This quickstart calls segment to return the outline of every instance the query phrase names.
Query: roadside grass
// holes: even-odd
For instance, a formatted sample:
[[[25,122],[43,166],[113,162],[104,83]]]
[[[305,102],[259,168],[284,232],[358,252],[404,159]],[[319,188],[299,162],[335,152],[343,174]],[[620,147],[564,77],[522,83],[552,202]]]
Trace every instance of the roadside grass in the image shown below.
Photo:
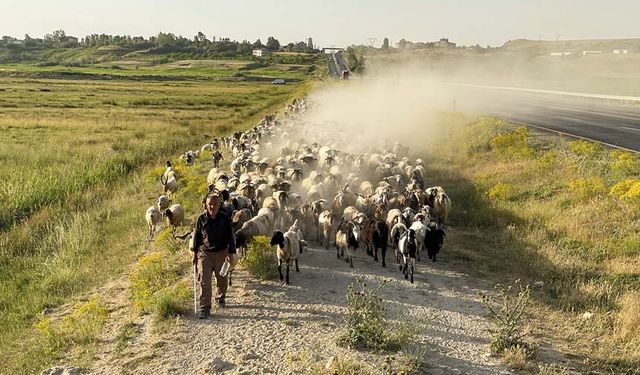
[[[640,177],[640,158],[632,153],[604,148],[594,143],[533,134],[525,128],[489,118],[474,119],[453,113],[443,120],[451,129],[444,142],[433,145],[428,161],[427,174],[444,187],[452,198],[454,209],[450,224],[465,230],[451,239],[452,257],[480,275],[508,282],[519,278],[529,285],[541,280],[544,286],[531,292],[539,332],[550,331],[566,345],[565,350],[577,352],[604,366],[611,363],[619,371],[640,365],[640,353],[637,349],[637,339],[616,333],[616,327],[633,326],[634,319],[626,320],[637,309],[626,295],[640,290],[640,244],[637,236],[640,220],[640,207],[635,183]],[[594,319],[586,323],[579,317],[586,312],[594,313]],[[591,344],[597,338],[602,345]]]
[[[268,84],[176,81],[159,89],[160,84],[151,82],[26,79],[0,78],[0,83],[7,88],[0,99],[0,144],[0,158],[4,163],[0,193],[0,262],[3,271],[0,278],[0,373],[35,373],[56,362],[60,354],[77,346],[75,341],[47,351],[43,332],[33,328],[33,324],[43,320],[43,312],[53,309],[120,274],[148,249],[144,213],[161,192],[157,171],[167,158],[177,161],[178,154],[199,147],[213,136],[252,126],[264,115],[280,108],[284,103],[308,90],[308,84],[275,87]],[[208,92],[222,92],[220,104],[237,100],[239,111],[217,104],[201,104],[207,108],[194,110],[188,105],[157,109],[151,106],[129,107],[113,106],[102,101],[124,103],[124,98],[152,96],[155,89],[165,91],[185,101]],[[187,285],[179,283],[173,288],[154,290],[145,310],[161,320],[180,312],[186,296]],[[188,218],[197,213],[202,187],[201,180],[190,181],[189,172],[178,169],[184,176],[177,198],[188,210]],[[180,250],[184,246],[160,230],[151,251],[163,251],[163,256],[187,262]],[[56,103],[60,98],[88,108],[67,108]],[[198,168],[206,169],[208,164],[203,162]],[[177,270],[177,278],[185,271]],[[39,91],[44,86],[51,91]]]

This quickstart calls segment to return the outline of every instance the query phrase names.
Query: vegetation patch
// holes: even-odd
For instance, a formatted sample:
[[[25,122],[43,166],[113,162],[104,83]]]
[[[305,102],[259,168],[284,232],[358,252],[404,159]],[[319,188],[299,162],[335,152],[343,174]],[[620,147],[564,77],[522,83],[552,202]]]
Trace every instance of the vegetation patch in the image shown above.
[[[569,331],[576,351],[607,368],[622,372],[638,367],[640,360],[635,339],[622,333],[623,321],[620,315],[631,316],[625,295],[640,292],[640,270],[636,267],[640,244],[637,237],[640,220],[640,177],[637,173],[638,156],[625,151],[605,149],[601,144],[582,140],[577,141],[541,134],[532,135],[517,126],[492,118],[471,118],[459,114],[442,116],[448,127],[447,142],[434,142],[428,155],[427,173],[445,187],[456,208],[452,213],[451,222],[466,233],[450,237],[452,255],[471,260],[471,271],[480,275],[496,275],[497,282],[518,278],[531,285],[538,282],[541,286],[531,291],[531,323],[559,339],[566,340]],[[506,329],[502,338],[494,343],[494,351],[503,351],[514,341]],[[593,339],[600,343],[596,348],[589,344]],[[580,316],[591,316],[586,324]]]
[[[279,277],[277,266],[277,258],[274,247],[270,245],[270,238],[265,236],[256,236],[249,244],[245,254],[240,260],[240,265],[246,268],[251,275],[258,278],[271,280],[276,279]]]
[[[42,340],[43,348],[48,355],[56,356],[57,355],[72,345],[87,345],[95,342],[103,327],[106,322],[108,315],[108,310],[105,308],[97,297],[92,297],[89,301],[82,303],[77,303],[73,308],[70,314],[66,315],[62,319],[44,318],[34,324],[34,327],[39,334]]]
[[[385,319],[382,301],[378,294],[380,290],[387,282],[383,281],[376,289],[369,288],[362,278],[356,278],[357,286],[353,283],[347,287],[347,312],[344,331],[337,337],[337,344],[344,347],[379,350],[396,351],[406,347],[416,333],[415,327],[404,325],[392,324]]]
[[[513,348],[526,348],[527,345],[524,340],[525,334],[523,330],[523,319],[529,300],[530,294],[530,290],[528,286],[524,287],[516,280],[517,290],[513,291],[513,286],[504,287],[500,285],[496,285],[497,296],[494,297],[488,294],[481,294],[483,304],[488,314],[496,328],[492,331],[493,341],[491,345],[491,351],[495,354],[502,354],[505,350]]]

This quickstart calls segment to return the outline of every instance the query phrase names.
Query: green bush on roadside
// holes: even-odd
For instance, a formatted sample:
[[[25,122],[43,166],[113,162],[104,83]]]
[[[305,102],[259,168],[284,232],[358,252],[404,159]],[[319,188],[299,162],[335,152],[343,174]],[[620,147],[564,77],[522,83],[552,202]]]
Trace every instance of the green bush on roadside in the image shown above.
[[[347,288],[347,313],[345,330],[337,337],[337,344],[345,347],[395,351],[405,347],[416,333],[414,328],[407,324],[399,324],[394,327],[385,319],[382,301],[378,294],[380,290],[388,281],[384,281],[375,289],[369,288],[362,278],[356,278],[357,287],[352,283]]]
[[[263,279],[277,279],[279,276],[277,266],[277,257],[273,247],[270,244],[270,238],[265,236],[256,236],[249,244],[245,253],[240,261],[240,265],[246,268],[251,275]]]

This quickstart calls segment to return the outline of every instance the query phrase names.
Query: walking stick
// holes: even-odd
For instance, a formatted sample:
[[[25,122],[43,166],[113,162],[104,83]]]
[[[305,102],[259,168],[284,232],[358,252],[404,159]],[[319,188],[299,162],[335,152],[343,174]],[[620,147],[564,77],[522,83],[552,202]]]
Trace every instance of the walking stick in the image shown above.
[[[194,313],[197,314],[198,310],[197,291],[197,266],[198,265],[194,264],[193,269],[193,280],[194,300]]]

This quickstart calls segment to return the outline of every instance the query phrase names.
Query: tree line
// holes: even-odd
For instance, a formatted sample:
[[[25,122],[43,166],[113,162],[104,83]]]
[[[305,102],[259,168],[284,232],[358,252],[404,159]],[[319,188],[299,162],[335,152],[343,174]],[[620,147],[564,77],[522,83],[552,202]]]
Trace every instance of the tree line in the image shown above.
[[[213,36],[210,40],[203,32],[198,32],[193,38],[189,38],[171,33],[160,32],[156,35],[146,38],[139,36],[99,34],[91,34],[79,39],[67,35],[64,30],[57,30],[47,34],[42,38],[33,38],[26,34],[22,40],[9,36],[3,36],[0,40],[0,47],[18,49],[41,49],[115,46],[122,47],[134,47],[138,49],[149,49],[153,52],[162,53],[174,52],[210,54],[223,53],[238,55],[251,55],[253,49],[265,49],[272,52],[291,52],[310,53],[319,52],[314,46],[311,36],[306,41],[294,42],[283,45],[274,36],[269,36],[265,44],[259,39],[252,43],[246,40],[238,41],[227,38],[217,38]]]

